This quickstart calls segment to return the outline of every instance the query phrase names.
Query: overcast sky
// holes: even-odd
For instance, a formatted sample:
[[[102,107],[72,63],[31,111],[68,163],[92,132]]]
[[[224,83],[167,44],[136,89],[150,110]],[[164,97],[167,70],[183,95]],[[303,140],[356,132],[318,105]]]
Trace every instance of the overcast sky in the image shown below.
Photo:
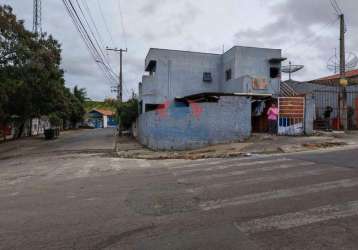
[[[283,49],[283,56],[287,57],[295,64],[303,64],[306,68],[293,76],[297,80],[311,80],[329,74],[326,64],[329,58],[335,54],[335,49],[338,45],[339,24],[336,20],[337,16],[327,0],[220,0],[121,0],[124,27],[126,36],[124,36],[119,11],[118,0],[86,0],[99,29],[103,46],[128,47],[129,52],[125,55],[124,64],[124,74],[125,94],[127,98],[132,88],[136,91],[143,72],[145,57],[150,47],[221,53],[224,44],[226,50],[235,45],[269,47]],[[43,30],[52,35],[62,43],[63,53],[63,61],[62,66],[65,71],[66,84],[70,87],[77,85],[86,89],[90,98],[100,100],[115,95],[109,91],[111,84],[106,80],[87,50],[66,12],[61,0],[42,0]],[[358,53],[358,0],[337,0],[345,12],[348,31],[346,35],[347,41],[347,51]],[[0,0],[1,3],[11,5],[19,18],[24,19],[28,28],[32,29],[32,0]],[[110,53],[108,55],[114,68],[118,71],[119,65],[118,55]],[[101,9],[105,18],[102,18]],[[108,32],[105,23],[108,27]]]

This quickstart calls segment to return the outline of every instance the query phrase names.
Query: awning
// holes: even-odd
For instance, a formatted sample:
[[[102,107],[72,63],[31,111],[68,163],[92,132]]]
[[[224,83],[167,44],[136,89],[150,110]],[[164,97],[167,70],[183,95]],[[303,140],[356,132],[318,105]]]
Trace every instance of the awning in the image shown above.
[[[251,93],[252,92],[242,93],[232,93],[212,92],[207,92],[205,93],[200,93],[183,97],[177,97],[176,96],[175,101],[181,102],[194,101],[206,101],[204,100],[210,101],[217,100],[222,96],[243,96],[250,97],[256,99],[268,98],[272,98],[274,96],[271,94]]]
[[[288,59],[286,58],[271,58],[270,60],[269,58],[269,63],[273,64],[277,64],[282,62]]]

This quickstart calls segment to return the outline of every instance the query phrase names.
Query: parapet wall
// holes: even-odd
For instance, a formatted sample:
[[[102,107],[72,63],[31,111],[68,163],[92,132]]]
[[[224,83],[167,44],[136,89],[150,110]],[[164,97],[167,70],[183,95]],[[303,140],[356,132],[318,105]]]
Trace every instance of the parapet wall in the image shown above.
[[[138,138],[141,143],[152,149],[159,150],[179,150],[194,149],[214,144],[243,140],[249,137],[251,133],[251,102],[249,98],[243,97],[225,96],[227,97],[221,97],[218,103],[192,103],[189,107],[185,106],[181,107],[172,103],[167,103],[164,109],[144,113],[140,115],[138,122]]]

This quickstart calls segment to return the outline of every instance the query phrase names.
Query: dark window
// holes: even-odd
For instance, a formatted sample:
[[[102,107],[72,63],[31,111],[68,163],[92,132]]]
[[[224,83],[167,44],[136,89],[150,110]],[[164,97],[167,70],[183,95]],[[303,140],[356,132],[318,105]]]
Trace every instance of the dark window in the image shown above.
[[[158,110],[156,109],[160,108],[160,104],[145,104],[145,112],[148,112]]]
[[[142,114],[143,112],[143,101],[140,101],[139,104],[139,114]]]
[[[280,76],[280,69],[276,67],[271,67],[270,70],[270,77],[272,78],[276,78]]]
[[[155,75],[157,67],[157,62],[153,60],[151,61],[150,61],[147,67],[146,71],[148,71],[150,75]]]
[[[151,70],[150,73],[150,75],[153,75],[151,76],[155,75],[156,71],[156,66],[157,68],[156,64],[155,62],[155,64]]]
[[[203,81],[206,82],[212,82],[212,76],[211,72],[204,72],[203,75]]]
[[[232,71],[233,70],[230,69],[226,70],[225,75],[226,82],[227,81],[228,81],[232,79]]]

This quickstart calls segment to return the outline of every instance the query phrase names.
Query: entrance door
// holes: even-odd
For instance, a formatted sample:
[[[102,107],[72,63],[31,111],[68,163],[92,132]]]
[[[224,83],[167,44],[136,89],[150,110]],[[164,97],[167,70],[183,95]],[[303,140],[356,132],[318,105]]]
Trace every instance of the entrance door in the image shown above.
[[[279,97],[278,102],[279,111],[278,130],[278,135],[301,135],[304,133],[305,111],[305,97]]]

